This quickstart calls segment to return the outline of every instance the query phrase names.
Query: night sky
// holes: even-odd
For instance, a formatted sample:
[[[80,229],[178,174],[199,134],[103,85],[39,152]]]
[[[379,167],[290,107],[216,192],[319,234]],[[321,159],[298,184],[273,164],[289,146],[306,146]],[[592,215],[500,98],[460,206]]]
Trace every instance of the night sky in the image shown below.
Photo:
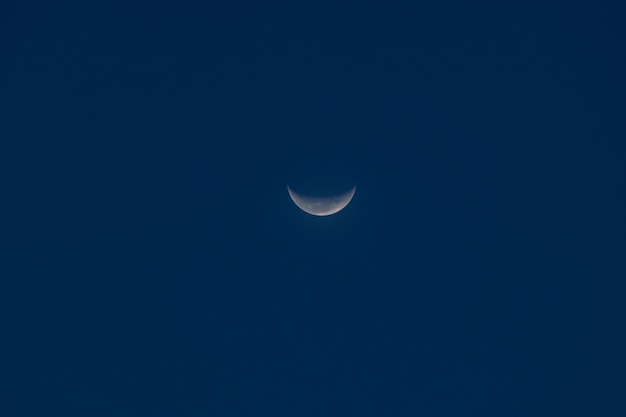
[[[0,7],[0,416],[126,417],[537,416],[625,416],[626,412],[626,27],[621,2],[490,2],[415,2],[405,8],[366,3],[168,2],[21,2]],[[357,186],[353,201],[335,216],[314,217],[298,209],[288,197],[287,185],[306,195],[333,195]]]

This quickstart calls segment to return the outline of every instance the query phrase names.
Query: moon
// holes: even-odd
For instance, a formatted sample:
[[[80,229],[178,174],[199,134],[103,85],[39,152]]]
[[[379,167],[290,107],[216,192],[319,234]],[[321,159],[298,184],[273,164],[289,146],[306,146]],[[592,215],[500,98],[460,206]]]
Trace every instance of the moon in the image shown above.
[[[289,195],[294,203],[302,210],[312,215],[319,216],[328,216],[337,213],[346,207],[352,199],[356,190],[356,186],[354,186],[346,192],[337,196],[325,197],[311,197],[302,195],[297,193],[287,186]]]

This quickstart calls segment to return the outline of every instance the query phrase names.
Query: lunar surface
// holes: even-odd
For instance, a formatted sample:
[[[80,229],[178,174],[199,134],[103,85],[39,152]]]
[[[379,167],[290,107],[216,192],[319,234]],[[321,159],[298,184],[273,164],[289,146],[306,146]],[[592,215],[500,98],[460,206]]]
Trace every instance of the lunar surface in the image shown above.
[[[312,215],[319,216],[326,216],[334,214],[340,211],[347,206],[355,194],[356,186],[353,187],[349,190],[341,195],[328,197],[312,197],[299,194],[294,191],[288,186],[288,191],[291,198],[296,205],[302,210]]]

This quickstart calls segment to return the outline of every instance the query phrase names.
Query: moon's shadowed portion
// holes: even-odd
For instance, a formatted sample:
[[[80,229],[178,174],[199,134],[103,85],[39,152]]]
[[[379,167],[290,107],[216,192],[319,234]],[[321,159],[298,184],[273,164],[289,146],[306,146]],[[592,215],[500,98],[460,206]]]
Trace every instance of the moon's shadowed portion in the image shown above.
[[[287,186],[290,197],[299,208],[308,213],[317,216],[326,216],[334,214],[340,211],[347,206],[355,194],[356,186],[353,186],[351,189],[344,193],[336,196],[326,197],[316,197],[304,196],[295,192],[288,186]]]

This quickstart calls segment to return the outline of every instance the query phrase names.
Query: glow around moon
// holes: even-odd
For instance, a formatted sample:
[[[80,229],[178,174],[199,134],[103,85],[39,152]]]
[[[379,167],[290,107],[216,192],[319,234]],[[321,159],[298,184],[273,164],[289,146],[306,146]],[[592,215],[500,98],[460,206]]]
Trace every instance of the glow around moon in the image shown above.
[[[319,216],[326,216],[334,214],[340,211],[347,206],[354,196],[356,189],[356,185],[349,190],[341,195],[328,197],[314,197],[304,196],[295,192],[288,186],[288,192],[293,202],[302,210],[312,215]]]

